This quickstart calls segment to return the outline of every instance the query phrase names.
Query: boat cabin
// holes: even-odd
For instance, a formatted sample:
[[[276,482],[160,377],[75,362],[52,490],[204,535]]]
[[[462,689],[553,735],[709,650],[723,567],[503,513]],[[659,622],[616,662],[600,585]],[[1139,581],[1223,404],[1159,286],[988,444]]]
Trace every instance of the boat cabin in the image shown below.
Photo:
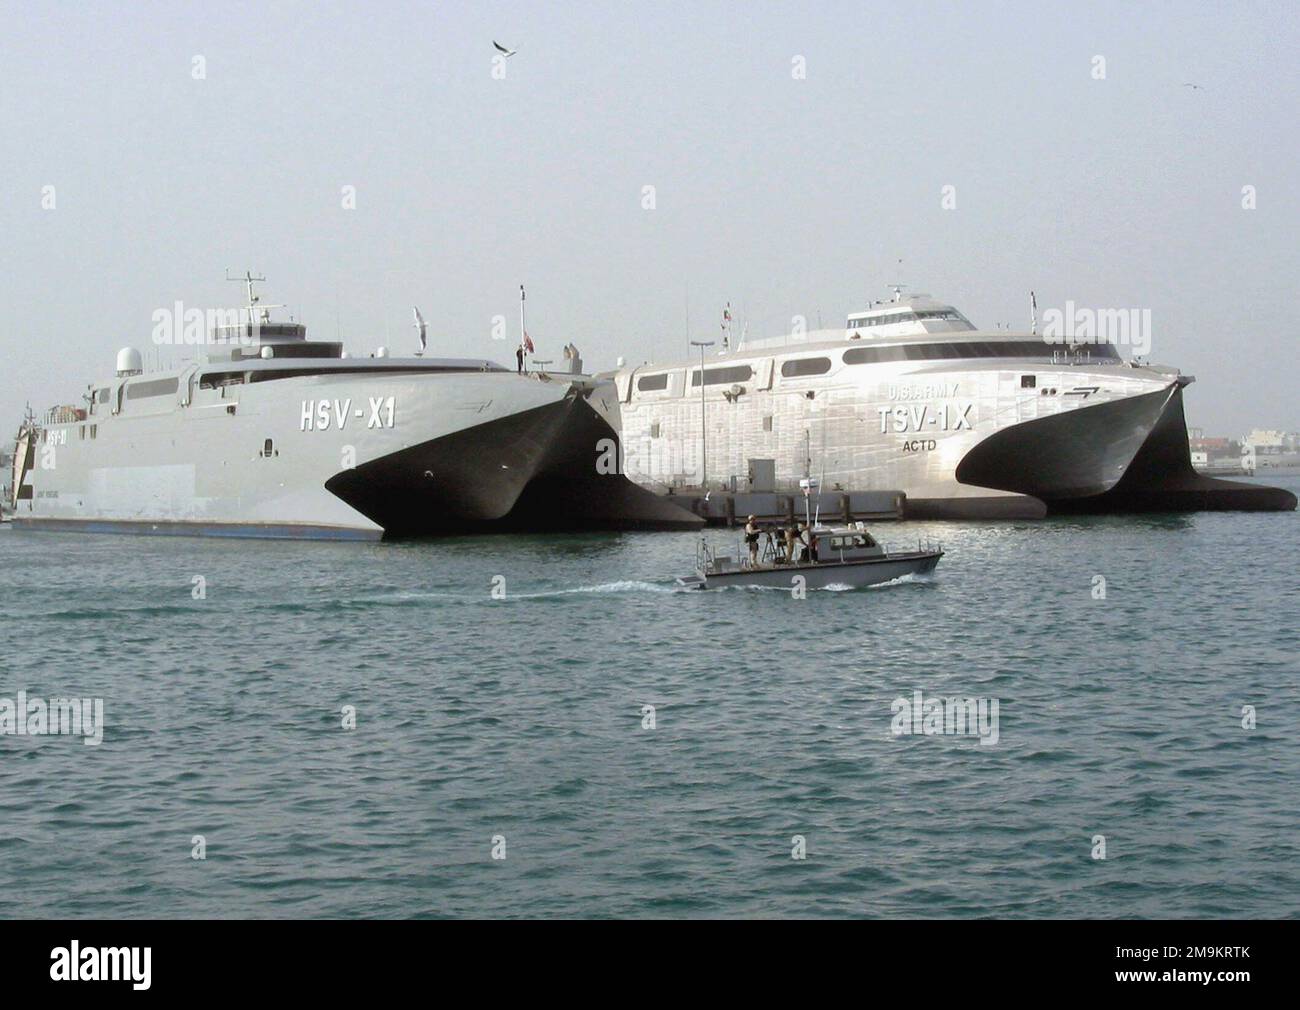
[[[817,529],[813,531],[817,538],[818,556],[818,563],[852,561],[878,557],[884,554],[884,550],[866,530],[849,527],[838,527],[831,529]]]

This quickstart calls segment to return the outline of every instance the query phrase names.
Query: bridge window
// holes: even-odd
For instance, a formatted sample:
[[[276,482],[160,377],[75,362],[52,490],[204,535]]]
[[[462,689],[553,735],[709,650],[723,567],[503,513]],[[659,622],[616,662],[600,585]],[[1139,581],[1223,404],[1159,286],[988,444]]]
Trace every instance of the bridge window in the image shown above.
[[[129,383],[127,387],[127,399],[133,399],[151,397],[176,393],[178,389],[178,378],[171,378]]]
[[[969,359],[994,357],[1051,359],[1055,356],[1069,354],[1069,348],[1049,343],[1041,340],[975,341],[943,343],[914,343],[885,346],[852,347],[843,354],[844,364],[876,363],[907,360]],[[1107,344],[1096,344],[1078,350],[1100,359],[1118,360],[1120,356],[1114,346]]]
[[[704,385],[711,385],[737,383],[750,380],[754,374],[751,367],[747,365],[706,369],[704,373]],[[700,384],[700,370],[696,369],[692,373],[691,385],[697,388]]]
[[[856,347],[845,352],[843,358],[844,364],[875,363],[905,360],[904,346],[885,346],[883,347]]]
[[[785,361],[781,367],[781,373],[783,377],[791,377],[819,375],[829,372],[832,363],[829,357],[810,357]]]
[[[638,377],[637,386],[638,391],[661,391],[667,389],[669,377],[669,373],[662,373]]]

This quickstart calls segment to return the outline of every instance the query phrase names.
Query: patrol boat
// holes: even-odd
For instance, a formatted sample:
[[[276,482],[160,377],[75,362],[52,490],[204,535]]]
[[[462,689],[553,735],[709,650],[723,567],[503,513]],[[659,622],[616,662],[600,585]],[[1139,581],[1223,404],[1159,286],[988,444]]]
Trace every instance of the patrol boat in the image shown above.
[[[349,358],[339,342],[309,341],[303,323],[271,321],[270,306],[262,304],[247,273],[248,305],[214,326],[197,364],[145,374],[141,352],[127,347],[117,354],[115,374],[90,384],[81,404],[57,406],[22,423],[15,445],[11,499],[15,529],[292,538],[358,539],[489,530],[571,528],[697,528],[702,520],[630,483],[618,468],[617,400],[611,383],[582,374],[575,356],[567,374],[509,370],[486,359],[390,358],[384,349],[368,358]]]
[[[934,570],[944,553],[941,547],[919,542],[916,551],[888,551],[874,539],[862,522],[837,526],[823,526],[809,515],[804,524],[804,533],[811,542],[801,556],[809,560],[783,560],[779,540],[774,540],[772,530],[766,531],[766,541],[756,562],[751,561],[741,546],[732,555],[713,548],[703,538],[697,545],[696,574],[677,579],[677,585],[689,589],[704,589],[734,586],[791,589],[797,587],[823,589],[831,587],[860,588],[886,583],[907,575],[926,574]],[[819,484],[816,478],[801,480],[807,514],[810,494]]]
[[[696,574],[677,579],[678,586],[690,589],[707,589],[728,586],[747,586],[790,589],[801,584],[806,588],[821,589],[832,587],[860,588],[886,583],[907,575],[928,573],[934,570],[943,553],[942,549],[921,545],[915,551],[887,552],[866,530],[862,523],[850,526],[816,527],[811,531],[817,539],[818,561],[779,563],[766,551],[758,564],[753,565],[738,555],[725,555],[715,550],[702,540],[698,548]]]

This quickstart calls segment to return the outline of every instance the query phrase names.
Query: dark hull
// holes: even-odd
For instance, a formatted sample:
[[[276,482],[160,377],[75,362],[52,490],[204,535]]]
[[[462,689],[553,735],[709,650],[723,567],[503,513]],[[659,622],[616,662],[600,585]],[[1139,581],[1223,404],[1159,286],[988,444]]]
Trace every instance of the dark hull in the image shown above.
[[[574,529],[695,529],[703,520],[633,484],[621,473],[598,473],[603,448],[618,444],[618,435],[579,393],[556,403],[469,428],[378,458],[332,476],[325,488],[384,529],[386,537],[402,537],[496,531],[534,531]]]
[[[796,587],[795,578],[799,576],[805,589],[822,589],[832,586],[846,586],[857,588],[880,585],[908,575],[923,575],[932,572],[943,555],[941,550],[898,553],[865,560],[820,562],[706,573],[698,572],[695,576],[679,579],[679,584],[688,588],[715,588],[737,586],[789,589]]]
[[[966,484],[1015,492],[1039,499],[1050,514],[1220,510],[1276,511],[1296,509],[1296,496],[1287,490],[1204,477],[1192,469],[1180,383],[1173,383],[1167,390],[1071,411],[1009,427],[985,439],[964,457],[955,472],[958,480]]]

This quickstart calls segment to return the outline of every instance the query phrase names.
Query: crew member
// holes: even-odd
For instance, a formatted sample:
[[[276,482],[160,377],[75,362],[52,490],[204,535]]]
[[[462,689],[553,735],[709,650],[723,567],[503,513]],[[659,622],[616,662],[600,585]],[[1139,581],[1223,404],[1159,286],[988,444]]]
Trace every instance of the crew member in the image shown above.
[[[793,564],[796,560],[796,545],[799,539],[796,525],[793,520],[784,532],[786,547],[786,556],[789,563]]]
[[[759,546],[759,529],[757,525],[755,515],[748,516],[745,528],[745,541],[748,547],[750,566],[752,568],[757,566]]]
[[[522,373],[524,360],[524,350],[521,344],[520,346],[516,348],[517,368],[517,373]]]

